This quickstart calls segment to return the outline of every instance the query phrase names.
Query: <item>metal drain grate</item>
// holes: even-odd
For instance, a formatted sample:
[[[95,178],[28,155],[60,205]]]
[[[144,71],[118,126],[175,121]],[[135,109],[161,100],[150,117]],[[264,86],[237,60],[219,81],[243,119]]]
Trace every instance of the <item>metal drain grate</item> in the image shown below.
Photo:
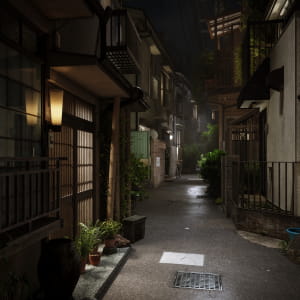
[[[208,273],[186,272],[181,271],[177,271],[176,274],[174,282],[173,287],[178,288],[200,289],[203,290],[222,290],[222,285],[221,276],[216,274]]]

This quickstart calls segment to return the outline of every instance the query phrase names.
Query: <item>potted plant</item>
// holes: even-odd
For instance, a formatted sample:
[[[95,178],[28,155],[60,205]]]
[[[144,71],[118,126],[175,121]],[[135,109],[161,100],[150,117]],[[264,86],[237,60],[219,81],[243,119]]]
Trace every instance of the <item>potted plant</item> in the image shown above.
[[[99,227],[95,225],[95,226],[91,225],[89,226],[85,224],[81,223],[79,223],[80,228],[80,232],[75,240],[76,247],[80,255],[81,259],[81,273],[83,273],[90,253],[95,254],[91,256],[98,256],[98,264],[100,261],[100,252],[98,255],[97,250],[97,246],[100,242]],[[92,259],[93,265],[94,263]]]
[[[119,232],[121,229],[122,225],[120,222],[112,220],[108,220],[101,222],[99,225],[99,234],[102,240],[104,241],[106,249],[107,248],[115,248],[116,240],[116,236]]]

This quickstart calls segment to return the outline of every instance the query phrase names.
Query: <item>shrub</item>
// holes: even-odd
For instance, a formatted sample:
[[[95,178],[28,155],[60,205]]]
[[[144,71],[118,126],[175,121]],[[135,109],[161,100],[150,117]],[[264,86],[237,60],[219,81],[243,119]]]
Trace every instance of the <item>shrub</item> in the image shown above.
[[[145,185],[148,179],[149,175],[148,166],[147,166],[138,158],[133,154],[131,154],[129,170],[129,180],[131,183],[131,190],[130,194],[136,196],[136,195],[141,196],[142,199],[145,195]]]
[[[210,196],[219,197],[220,197],[221,193],[221,157],[225,155],[225,152],[221,150],[215,149],[214,151],[206,153],[201,155],[201,159],[198,162],[198,166],[200,167],[200,171],[199,171],[201,176],[208,184],[207,192]]]

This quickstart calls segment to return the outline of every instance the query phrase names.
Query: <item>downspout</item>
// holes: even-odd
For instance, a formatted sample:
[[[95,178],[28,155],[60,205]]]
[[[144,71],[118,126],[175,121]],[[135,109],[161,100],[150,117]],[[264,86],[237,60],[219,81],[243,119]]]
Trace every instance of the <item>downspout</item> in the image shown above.
[[[112,134],[110,154],[109,171],[108,189],[107,202],[107,219],[114,219],[115,215],[114,214],[116,207],[116,211],[119,211],[119,199],[117,199],[119,180],[118,181],[119,175],[119,134],[120,104],[120,97],[115,97],[114,102],[112,122]],[[119,215],[116,215],[116,219],[119,220]]]

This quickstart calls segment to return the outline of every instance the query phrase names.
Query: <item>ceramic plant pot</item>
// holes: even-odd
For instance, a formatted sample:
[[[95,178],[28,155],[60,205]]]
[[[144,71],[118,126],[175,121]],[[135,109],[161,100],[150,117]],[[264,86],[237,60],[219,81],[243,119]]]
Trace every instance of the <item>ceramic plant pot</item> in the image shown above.
[[[69,239],[54,239],[43,243],[41,251],[41,255],[38,264],[38,275],[41,289],[45,295],[45,299],[72,299],[72,294],[78,281],[80,274],[80,258],[75,248],[73,241]]]
[[[101,257],[101,253],[99,252],[92,252],[94,253],[90,253],[89,256],[89,263],[94,266],[98,266],[100,263]]]

